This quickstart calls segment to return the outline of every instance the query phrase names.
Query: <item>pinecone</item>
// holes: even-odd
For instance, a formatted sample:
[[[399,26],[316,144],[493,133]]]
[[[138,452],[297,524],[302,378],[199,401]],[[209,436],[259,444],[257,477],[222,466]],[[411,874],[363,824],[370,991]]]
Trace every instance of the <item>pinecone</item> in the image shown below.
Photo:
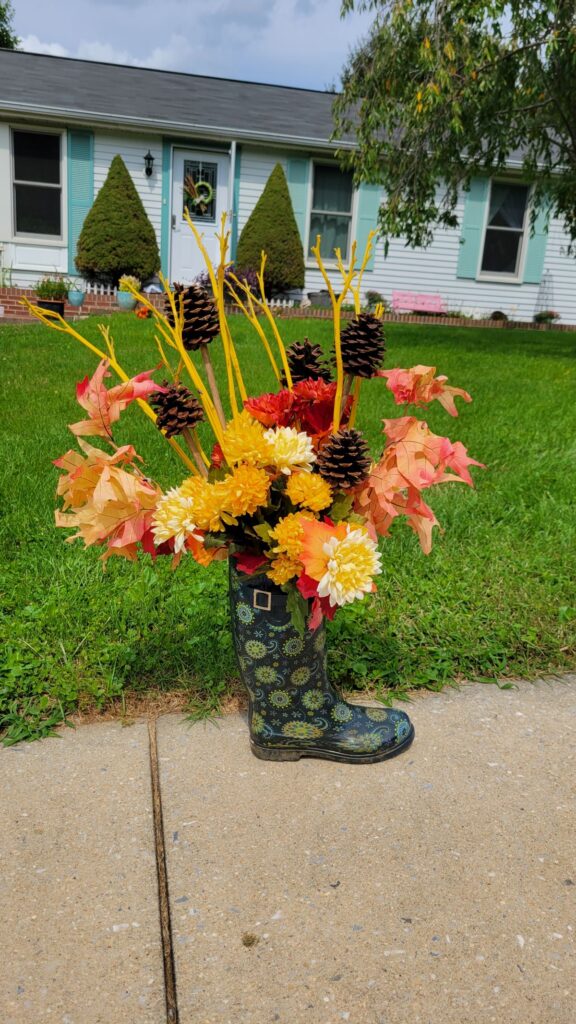
[[[212,299],[206,291],[198,285],[194,284],[187,287],[176,282],[173,286],[177,308],[182,295],[184,316],[183,335],[184,348],[189,351],[195,351],[203,344],[209,344],[220,331],[217,311]],[[170,326],[174,326],[174,318],[167,296],[164,303],[165,313]]]
[[[294,384],[310,379],[323,379],[327,381],[331,379],[329,368],[325,365],[323,353],[320,346],[311,343],[306,336],[303,341],[295,341],[286,351],[287,359],[292,378]],[[286,384],[285,376],[282,374],[282,385]]]
[[[157,414],[156,426],[164,431],[167,438],[182,434],[185,429],[194,429],[204,418],[203,410],[200,403],[189,389],[179,383],[171,384],[165,381],[161,384],[168,389],[165,393],[160,392],[151,397],[150,402]]]
[[[337,490],[347,490],[355,487],[364,481],[369,474],[371,463],[368,446],[359,431],[352,429],[342,429],[333,435],[322,448],[318,456],[317,465],[320,475]]]
[[[382,321],[370,313],[362,313],[351,321],[343,331],[341,337],[341,347],[344,371],[348,374],[363,378],[371,378],[381,366],[385,352],[385,342]]]

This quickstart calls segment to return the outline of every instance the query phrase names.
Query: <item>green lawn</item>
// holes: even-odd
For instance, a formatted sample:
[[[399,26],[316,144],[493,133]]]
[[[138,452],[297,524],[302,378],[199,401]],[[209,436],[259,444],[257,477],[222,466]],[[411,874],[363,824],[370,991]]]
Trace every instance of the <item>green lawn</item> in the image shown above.
[[[455,679],[525,676],[575,665],[576,539],[574,504],[576,473],[576,334],[389,325],[387,366],[432,364],[475,396],[456,421],[434,406],[427,417],[432,429],[462,441],[489,469],[474,471],[477,490],[450,484],[427,494],[445,531],[437,534],[432,555],[424,557],[412,532],[399,522],[383,546],[385,567],[377,598],[340,613],[330,629],[331,671],[339,682],[403,695],[410,687],[439,687]],[[66,424],[83,417],[74,397],[74,383],[95,368],[96,359],[71,340],[40,326],[0,326],[2,380],[0,541],[2,552],[0,575],[0,730],[8,740],[35,734],[76,707],[103,707],[127,691],[184,688],[193,702],[211,708],[233,683],[236,671],[229,636],[224,565],[201,569],[189,559],[173,574],[167,562],[144,557],[137,566],[113,559],[103,574],[98,551],[64,543],[66,534],[52,526],[57,472],[50,462],[74,444]],[[183,471],[169,448],[136,408],[125,413],[116,439],[135,443],[151,475],[165,487],[179,483]],[[157,363],[150,322],[122,313],[110,319],[120,359],[132,373]],[[233,329],[250,390],[257,392],[273,386],[259,347],[243,320],[234,317]],[[366,384],[359,423],[378,452],[380,418],[400,414],[381,380]],[[327,322],[286,320],[281,326],[287,341],[308,335],[327,342],[332,326]],[[92,339],[98,336],[94,318],[81,326]]]

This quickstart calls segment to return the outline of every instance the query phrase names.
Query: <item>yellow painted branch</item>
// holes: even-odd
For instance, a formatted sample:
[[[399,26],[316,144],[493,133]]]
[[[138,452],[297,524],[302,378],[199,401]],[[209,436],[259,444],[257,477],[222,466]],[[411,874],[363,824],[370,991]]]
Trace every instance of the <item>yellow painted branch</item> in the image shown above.
[[[266,253],[262,251],[261,258],[261,265],[260,270],[257,276],[261,297],[259,300],[255,295],[253,298],[264,314],[270,325],[276,341],[280,355],[288,390],[293,391],[293,383],[284,345],[281,337],[274,317],[269,307],[265,294],[264,275],[266,260]]]
[[[272,367],[275,376],[280,384],[281,379],[281,375],[264,330],[258,320],[254,308],[253,298],[249,286],[242,282],[233,274],[230,275],[237,285],[245,291],[249,309],[244,304],[236,291],[228,280],[227,287],[235,302],[256,331],[264,347]]]
[[[344,382],[344,372],[341,348],[341,310],[343,302],[350,288],[355,272],[354,268],[355,260],[355,243],[352,247],[351,262],[347,272],[344,268],[340,249],[335,250],[336,259],[343,277],[342,290],[337,299],[320,253],[321,243],[321,238],[318,234],[315,246],[311,250],[326,284],[332,302],[334,325],[334,343],[337,371],[337,385],[334,404],[333,421],[333,430],[338,431],[340,424]]]

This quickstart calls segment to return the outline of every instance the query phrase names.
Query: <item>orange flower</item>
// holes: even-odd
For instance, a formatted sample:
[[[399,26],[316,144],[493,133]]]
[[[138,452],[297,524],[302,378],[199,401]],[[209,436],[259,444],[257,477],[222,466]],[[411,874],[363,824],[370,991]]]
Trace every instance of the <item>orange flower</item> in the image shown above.
[[[315,512],[319,512],[329,507],[332,502],[332,491],[330,485],[319,474],[298,472],[290,475],[286,489],[286,493],[291,502],[295,505],[299,505]]]
[[[300,574],[302,570],[302,565],[297,561],[285,554],[281,554],[272,561],[269,568],[267,569],[266,574],[272,581],[278,585],[282,585]]]

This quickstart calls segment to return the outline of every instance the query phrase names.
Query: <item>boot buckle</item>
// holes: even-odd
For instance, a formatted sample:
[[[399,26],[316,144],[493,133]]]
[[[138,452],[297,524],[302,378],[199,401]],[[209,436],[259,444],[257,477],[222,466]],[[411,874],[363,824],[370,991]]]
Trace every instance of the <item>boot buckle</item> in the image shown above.
[[[272,605],[272,594],[266,591],[255,589],[253,593],[253,607],[258,610],[262,610],[267,612],[271,611]],[[265,599],[265,603],[261,602],[261,598]]]

